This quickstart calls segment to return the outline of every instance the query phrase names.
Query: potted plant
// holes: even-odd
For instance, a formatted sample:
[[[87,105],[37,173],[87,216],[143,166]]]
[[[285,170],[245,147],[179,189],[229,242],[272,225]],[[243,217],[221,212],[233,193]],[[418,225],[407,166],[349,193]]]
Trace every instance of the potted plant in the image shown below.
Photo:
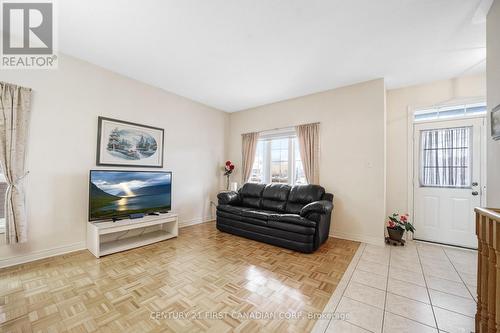
[[[229,190],[230,182],[230,175],[231,175],[235,168],[234,164],[232,162],[228,160],[229,161],[226,161],[224,169],[224,174],[227,178],[227,184],[226,189]]]
[[[387,228],[388,234],[390,239],[401,243],[403,235],[405,231],[414,233],[415,229],[411,222],[410,223],[408,219],[409,215],[407,214],[401,215],[395,212],[392,216],[388,216],[389,219],[387,223]]]

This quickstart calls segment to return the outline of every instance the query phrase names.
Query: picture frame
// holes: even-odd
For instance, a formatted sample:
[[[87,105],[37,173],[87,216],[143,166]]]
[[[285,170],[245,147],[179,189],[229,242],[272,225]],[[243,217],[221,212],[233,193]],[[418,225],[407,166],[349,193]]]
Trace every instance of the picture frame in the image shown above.
[[[148,168],[163,168],[164,150],[164,129],[100,116],[98,121],[96,164],[99,166],[141,167]]]
[[[500,105],[497,105],[496,107],[492,109],[491,114],[491,131],[492,139],[495,140],[500,140]]]

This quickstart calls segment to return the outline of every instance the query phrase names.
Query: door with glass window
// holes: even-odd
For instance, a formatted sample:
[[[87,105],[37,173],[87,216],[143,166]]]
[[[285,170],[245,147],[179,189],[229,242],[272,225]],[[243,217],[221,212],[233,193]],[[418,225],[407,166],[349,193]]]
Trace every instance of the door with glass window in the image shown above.
[[[468,119],[453,120],[414,124],[414,221],[416,229],[414,236],[417,239],[473,248],[477,248],[477,242],[475,232],[474,208],[481,205],[482,192],[481,175],[483,155],[482,144],[484,132],[484,118],[472,118]]]

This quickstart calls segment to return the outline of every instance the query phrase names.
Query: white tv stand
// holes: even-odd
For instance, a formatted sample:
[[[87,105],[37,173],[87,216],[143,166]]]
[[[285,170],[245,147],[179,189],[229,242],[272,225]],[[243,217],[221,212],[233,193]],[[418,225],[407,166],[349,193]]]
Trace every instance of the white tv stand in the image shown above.
[[[177,214],[169,213],[164,214],[147,216],[137,219],[127,219],[114,222],[87,222],[87,249],[98,258],[102,256],[146,245],[165,240],[178,236],[178,218]]]

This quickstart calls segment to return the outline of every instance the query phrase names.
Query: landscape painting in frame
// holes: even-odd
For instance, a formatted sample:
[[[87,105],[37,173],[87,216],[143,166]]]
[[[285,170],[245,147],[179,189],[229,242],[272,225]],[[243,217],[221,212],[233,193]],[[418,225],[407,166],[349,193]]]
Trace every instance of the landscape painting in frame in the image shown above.
[[[495,140],[500,140],[500,105],[498,105],[492,110],[491,115],[491,124],[492,138]]]
[[[97,165],[108,166],[154,167],[159,168],[163,167],[163,155],[164,133],[164,129],[103,117],[99,117],[98,126]]]

